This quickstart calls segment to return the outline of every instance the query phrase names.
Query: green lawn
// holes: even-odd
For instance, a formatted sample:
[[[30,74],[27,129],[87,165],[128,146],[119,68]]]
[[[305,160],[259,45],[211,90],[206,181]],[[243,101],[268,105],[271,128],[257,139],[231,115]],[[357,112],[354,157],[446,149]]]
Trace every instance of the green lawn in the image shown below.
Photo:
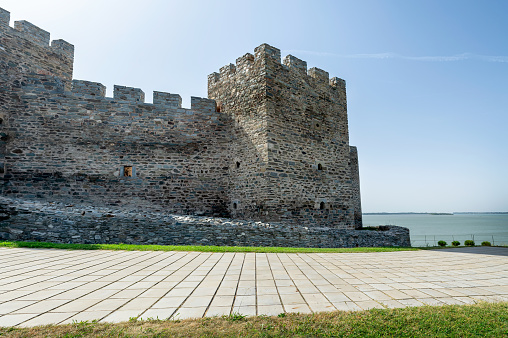
[[[0,328],[1,337],[163,337],[345,337],[508,337],[508,302],[502,303],[482,303],[473,305],[424,307],[414,307],[398,309],[375,309],[358,312],[330,312],[307,315],[297,314],[281,315],[273,317],[259,316],[246,318],[240,315],[190,320],[156,320],[138,321],[134,319],[128,322],[114,324],[90,322],[82,322],[59,326],[51,325],[32,328]]]
[[[180,246],[168,245],[142,245],[120,244],[68,244],[41,242],[12,242],[4,241],[0,243],[0,247],[13,247],[36,248],[52,248],[74,250],[115,250],[138,251],[187,251],[210,252],[245,252],[268,253],[339,253],[362,252],[386,252],[397,251],[420,250],[417,248],[387,247],[344,248],[302,248],[280,247],[246,247],[224,246],[202,246],[184,245]]]

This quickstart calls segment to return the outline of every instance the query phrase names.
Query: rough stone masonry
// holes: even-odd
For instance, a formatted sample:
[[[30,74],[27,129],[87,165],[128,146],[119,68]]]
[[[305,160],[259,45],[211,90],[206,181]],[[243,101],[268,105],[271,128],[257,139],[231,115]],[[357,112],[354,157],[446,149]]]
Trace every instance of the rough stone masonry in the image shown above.
[[[191,97],[191,109],[181,108],[181,95],[154,91],[152,104],[145,103],[145,94],[141,89],[115,85],[113,98],[105,97],[105,86],[94,82],[72,79],[74,46],[63,40],[50,40],[50,33],[26,21],[18,21],[10,28],[10,13],[0,8],[0,164],[1,192],[0,239],[49,240],[56,242],[104,242],[182,244],[254,245],[307,246],[409,245],[409,232],[404,228],[382,227],[370,241],[357,240],[373,231],[362,231],[362,224],[357,149],[349,145],[345,81],[317,68],[307,69],[306,62],[288,54],[281,63],[280,49],[264,44],[208,77],[208,98]],[[95,207],[108,209],[107,217],[89,217]],[[82,213],[71,212],[69,208],[82,208]]]

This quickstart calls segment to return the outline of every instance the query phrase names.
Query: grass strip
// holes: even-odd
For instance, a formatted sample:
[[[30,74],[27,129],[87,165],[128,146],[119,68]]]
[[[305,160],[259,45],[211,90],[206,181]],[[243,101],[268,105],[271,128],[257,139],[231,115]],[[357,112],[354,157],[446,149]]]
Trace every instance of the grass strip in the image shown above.
[[[0,247],[37,248],[47,248],[73,250],[114,250],[137,251],[187,251],[210,252],[245,252],[268,253],[350,253],[381,252],[403,251],[414,250],[420,250],[417,248],[389,247],[340,248],[303,248],[281,247],[247,247],[225,246],[210,246],[188,245],[145,245],[123,244],[70,244],[42,242],[1,241]]]
[[[506,337],[508,333],[508,302],[498,303],[483,303],[473,305],[456,305],[413,307],[397,309],[375,309],[358,312],[326,312],[308,315],[298,314],[283,314],[272,317],[263,316],[247,317],[236,314],[228,316],[197,319],[193,320],[153,320],[139,321],[135,319],[121,323],[78,322],[66,325],[51,325],[28,328],[0,328],[0,337],[184,337],[352,337]]]

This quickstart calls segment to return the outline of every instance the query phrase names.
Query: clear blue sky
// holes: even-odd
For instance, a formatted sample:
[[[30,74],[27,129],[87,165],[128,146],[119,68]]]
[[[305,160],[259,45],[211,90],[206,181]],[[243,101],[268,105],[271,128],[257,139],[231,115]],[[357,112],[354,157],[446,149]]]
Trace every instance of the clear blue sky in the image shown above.
[[[58,0],[1,0],[0,7],[11,12],[11,21],[25,19],[51,32],[52,39],[63,38],[76,46],[74,78],[100,82],[106,85],[110,95],[114,84],[143,88],[150,102],[152,90],[179,93],[188,107],[191,95],[206,97],[206,76],[265,42],[281,49],[283,55],[292,54],[307,61],[309,67],[319,67],[347,81],[350,142],[359,148],[363,212],[390,211],[440,212],[447,211],[508,211],[508,0],[450,0],[260,1],[230,1],[96,0],[80,1]]]

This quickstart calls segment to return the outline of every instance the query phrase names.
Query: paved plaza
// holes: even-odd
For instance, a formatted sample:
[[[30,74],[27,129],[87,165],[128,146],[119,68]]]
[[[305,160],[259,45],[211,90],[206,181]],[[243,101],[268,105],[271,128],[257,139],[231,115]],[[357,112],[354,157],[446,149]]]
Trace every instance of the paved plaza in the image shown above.
[[[69,323],[94,319],[110,322],[126,321],[133,317],[166,319],[170,317],[179,319],[239,313],[247,315],[276,315],[283,312],[307,313],[325,311],[451,304],[470,304],[480,301],[508,301],[508,248],[477,247],[471,248],[373,253],[324,253],[302,254],[226,253],[127,251],[73,251],[49,249],[0,248],[0,326],[31,326],[53,323]]]

